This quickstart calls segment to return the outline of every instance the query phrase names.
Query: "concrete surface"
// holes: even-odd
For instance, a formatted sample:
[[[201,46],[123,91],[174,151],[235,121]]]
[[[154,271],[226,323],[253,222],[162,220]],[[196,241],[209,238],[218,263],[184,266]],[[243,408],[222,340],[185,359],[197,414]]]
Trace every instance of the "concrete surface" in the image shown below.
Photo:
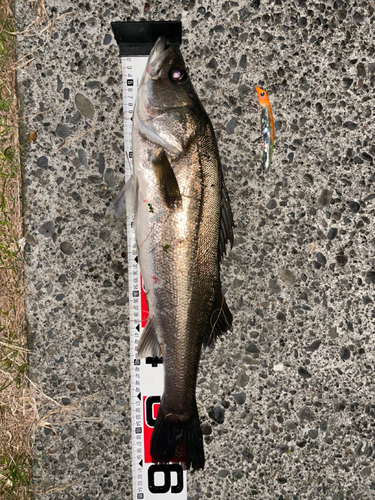
[[[213,349],[203,353],[198,380],[197,399],[205,436],[206,470],[189,475],[189,499],[217,498],[300,499],[375,499],[374,392],[375,338],[374,316],[375,251],[374,86],[375,81],[374,2],[349,0],[321,1],[287,0],[150,2],[149,8],[142,2],[45,0],[46,11],[55,24],[35,37],[19,37],[20,56],[33,51],[33,60],[18,72],[19,91],[27,118],[22,131],[28,149],[25,164],[27,247],[28,318],[32,345],[31,378],[62,406],[44,402],[39,412],[59,411],[47,419],[54,429],[39,429],[35,442],[35,486],[43,480],[37,499],[121,499],[131,497],[129,384],[126,233],[124,224],[106,219],[105,208],[117,192],[124,176],[121,73],[117,47],[109,27],[112,20],[181,19],[183,24],[183,50],[194,84],[215,126],[236,225],[235,246],[221,268],[227,298],[235,319],[232,331]],[[267,90],[274,113],[276,132],[274,159],[268,176],[260,171],[261,147],[255,84]],[[35,14],[28,0],[17,0],[17,16],[20,29],[32,22]],[[27,133],[38,130],[37,142],[27,144]]]

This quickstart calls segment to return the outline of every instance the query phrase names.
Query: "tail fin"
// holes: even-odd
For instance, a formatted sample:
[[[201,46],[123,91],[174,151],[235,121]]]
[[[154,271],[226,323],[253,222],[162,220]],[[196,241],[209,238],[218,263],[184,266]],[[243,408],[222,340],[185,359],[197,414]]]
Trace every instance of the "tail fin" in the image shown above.
[[[198,414],[197,410],[192,416],[186,416],[164,412],[161,404],[159,408],[154,429],[151,438],[150,454],[154,463],[169,463],[175,456],[177,461],[185,462],[187,470],[191,467],[195,470],[204,468],[205,463],[202,432],[199,423]]]

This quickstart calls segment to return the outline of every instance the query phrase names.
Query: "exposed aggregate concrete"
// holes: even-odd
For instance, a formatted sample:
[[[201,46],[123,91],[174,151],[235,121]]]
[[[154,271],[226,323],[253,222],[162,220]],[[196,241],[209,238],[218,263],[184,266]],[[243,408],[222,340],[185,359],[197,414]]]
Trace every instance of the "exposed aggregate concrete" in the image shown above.
[[[31,378],[63,408],[48,419],[52,428],[40,428],[35,438],[35,485],[42,483],[37,499],[120,499],[132,497],[126,228],[123,221],[112,221],[105,216],[106,209],[124,180],[121,65],[110,25],[111,21],[181,19],[183,27],[182,50],[194,84],[215,128],[236,226],[234,247],[222,264],[222,280],[234,320],[233,328],[216,346],[203,352],[198,378],[197,396],[207,459],[205,470],[189,475],[189,499],[215,498],[304,499],[375,499],[375,409],[374,386],[375,346],[375,251],[374,86],[375,82],[374,7],[369,1],[341,0],[320,2],[291,0],[149,2],[45,0],[46,12],[55,25],[34,37],[19,37],[20,56],[34,51],[30,63],[18,71],[19,92],[25,114],[24,137],[37,129],[37,141],[29,144],[25,164],[25,207],[28,242],[26,250],[27,309],[32,349]],[[267,90],[274,114],[276,139],[273,164],[267,176],[262,173],[260,131],[255,84]],[[20,30],[33,21],[35,15],[27,0],[16,0],[17,16]],[[41,415],[57,407],[43,403]],[[67,488],[42,493],[62,485]]]

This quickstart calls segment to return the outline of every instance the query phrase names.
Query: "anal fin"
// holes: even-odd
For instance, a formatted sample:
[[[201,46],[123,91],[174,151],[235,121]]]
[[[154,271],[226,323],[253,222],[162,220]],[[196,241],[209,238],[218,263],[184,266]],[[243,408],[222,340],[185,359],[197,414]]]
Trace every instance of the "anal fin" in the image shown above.
[[[138,358],[155,357],[161,357],[161,347],[156,335],[155,327],[153,319],[149,318],[145,328],[141,336],[138,346]]]
[[[224,296],[220,288],[215,300],[214,304],[213,311],[210,318],[210,324],[205,335],[203,339],[203,344],[205,347],[213,344],[217,337],[224,333],[231,328],[232,324],[233,318],[232,314],[229,309]]]

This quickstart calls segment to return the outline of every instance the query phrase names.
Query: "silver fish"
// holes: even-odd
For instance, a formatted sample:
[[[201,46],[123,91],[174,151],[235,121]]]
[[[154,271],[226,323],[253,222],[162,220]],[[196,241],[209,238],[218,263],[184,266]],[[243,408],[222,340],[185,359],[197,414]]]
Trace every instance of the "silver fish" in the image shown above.
[[[124,188],[128,212],[134,210],[134,223],[139,255],[139,261],[149,308],[149,318],[138,347],[138,357],[162,356],[164,367],[164,389],[151,441],[151,458],[156,463],[167,463],[175,456],[189,468],[204,468],[204,452],[195,394],[197,373],[202,345],[210,345],[216,337],[231,327],[232,317],[221,290],[219,267],[227,242],[233,243],[233,220],[212,125],[192,85],[178,46],[169,46],[166,38],[162,37],[156,41],[140,83],[133,115],[133,175]]]

